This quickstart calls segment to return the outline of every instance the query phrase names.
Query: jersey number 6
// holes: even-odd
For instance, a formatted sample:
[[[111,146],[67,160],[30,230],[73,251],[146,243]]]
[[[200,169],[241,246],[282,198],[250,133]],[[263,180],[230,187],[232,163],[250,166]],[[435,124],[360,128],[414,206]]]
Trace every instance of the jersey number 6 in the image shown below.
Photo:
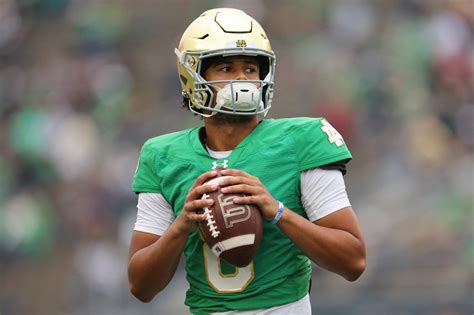
[[[216,292],[221,293],[233,293],[242,292],[250,284],[254,277],[253,261],[248,266],[241,268],[236,267],[235,272],[231,274],[223,274],[221,269],[220,258],[214,254],[205,242],[203,246],[204,261],[207,281]]]

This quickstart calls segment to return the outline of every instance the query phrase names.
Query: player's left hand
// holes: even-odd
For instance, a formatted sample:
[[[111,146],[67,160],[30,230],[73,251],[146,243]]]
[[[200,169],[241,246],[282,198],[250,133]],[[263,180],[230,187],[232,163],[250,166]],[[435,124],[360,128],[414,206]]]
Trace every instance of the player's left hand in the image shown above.
[[[219,184],[223,193],[242,193],[248,196],[234,198],[234,203],[239,204],[254,204],[258,206],[261,211],[263,217],[267,220],[273,220],[278,210],[278,201],[271,195],[267,189],[258,178],[240,170],[232,169],[224,169],[220,172],[224,176],[230,176],[219,180]]]

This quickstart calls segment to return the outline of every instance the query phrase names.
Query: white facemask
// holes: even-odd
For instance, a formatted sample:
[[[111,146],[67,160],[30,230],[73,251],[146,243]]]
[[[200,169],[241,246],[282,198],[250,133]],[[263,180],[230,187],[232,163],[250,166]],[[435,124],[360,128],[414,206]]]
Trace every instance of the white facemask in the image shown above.
[[[264,104],[261,98],[261,94],[260,89],[257,88],[255,84],[242,81],[243,82],[233,82],[228,84],[218,91],[216,100],[216,104],[215,108],[218,109],[224,108],[228,110],[234,111],[247,112],[255,111],[263,108]]]

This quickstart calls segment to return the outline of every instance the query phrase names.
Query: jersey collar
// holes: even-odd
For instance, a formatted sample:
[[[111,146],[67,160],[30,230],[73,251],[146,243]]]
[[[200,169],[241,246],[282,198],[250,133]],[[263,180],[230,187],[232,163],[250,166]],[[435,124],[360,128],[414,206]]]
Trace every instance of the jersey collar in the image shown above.
[[[195,152],[201,155],[207,156],[212,159],[209,154],[205,147],[205,127],[198,127],[190,130],[189,135],[189,139],[192,146]],[[264,130],[266,125],[268,124],[268,120],[261,120],[252,132],[240,142],[236,148],[234,149],[229,157],[234,157],[238,159],[241,153],[247,145],[256,139],[258,139],[259,134]]]

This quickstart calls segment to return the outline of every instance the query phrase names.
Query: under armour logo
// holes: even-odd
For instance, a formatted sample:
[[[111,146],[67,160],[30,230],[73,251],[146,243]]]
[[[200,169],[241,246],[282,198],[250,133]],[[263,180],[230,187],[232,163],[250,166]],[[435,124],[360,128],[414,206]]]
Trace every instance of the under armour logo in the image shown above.
[[[228,160],[223,160],[222,163],[216,162],[218,161],[213,161],[212,164],[212,169],[221,168],[228,168]]]

